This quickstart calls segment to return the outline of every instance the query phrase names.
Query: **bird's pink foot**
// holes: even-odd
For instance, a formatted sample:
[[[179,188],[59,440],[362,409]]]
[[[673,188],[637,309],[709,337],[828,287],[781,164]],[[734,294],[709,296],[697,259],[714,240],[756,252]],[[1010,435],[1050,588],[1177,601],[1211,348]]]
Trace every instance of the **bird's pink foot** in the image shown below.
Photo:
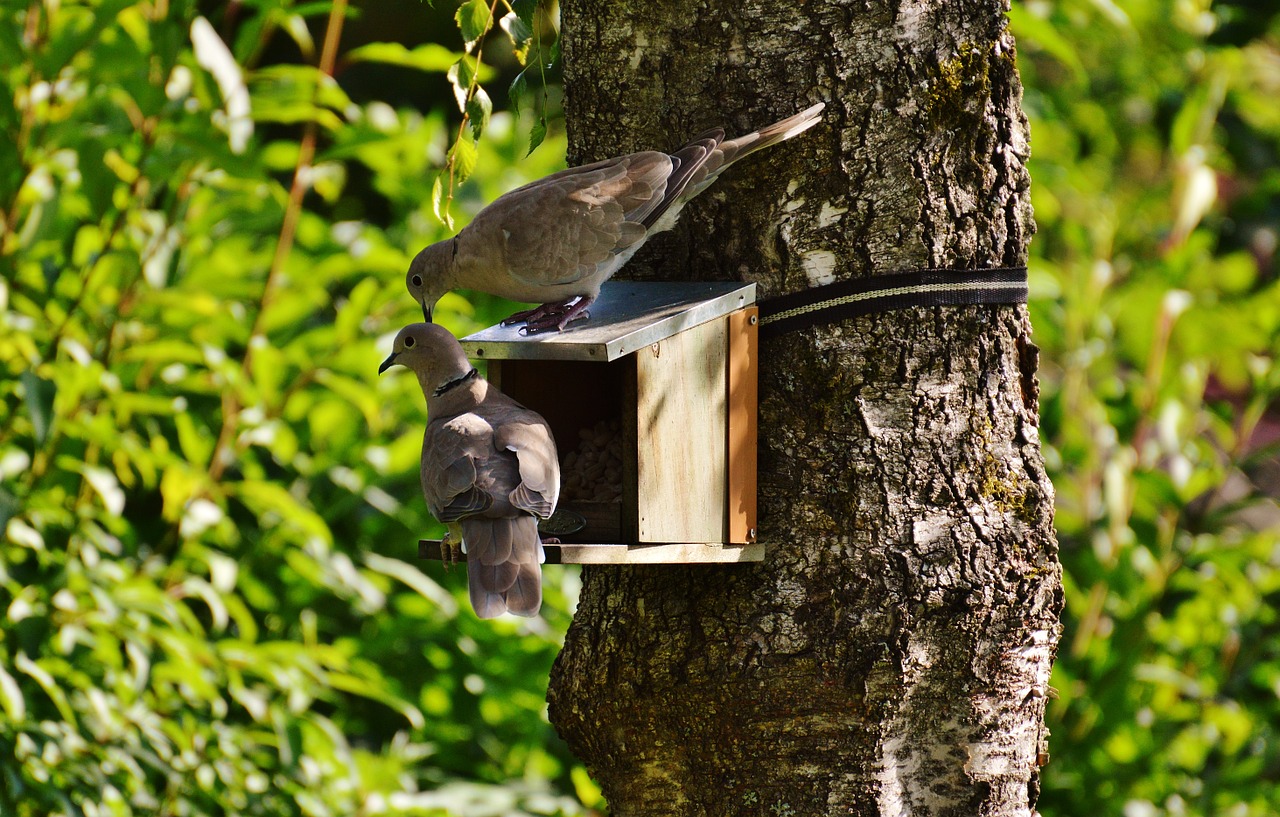
[[[568,311],[574,297],[561,302],[545,303],[533,309],[516,312],[501,321],[501,325],[508,326],[521,323],[538,322],[543,321],[552,316],[558,317]]]
[[[594,301],[595,297],[581,296],[571,307],[565,308],[564,304],[556,305],[557,309],[548,311],[546,315],[528,319],[525,326],[521,331],[522,334],[531,335],[553,330],[561,331],[571,322],[581,319],[589,319],[590,315],[588,308]]]

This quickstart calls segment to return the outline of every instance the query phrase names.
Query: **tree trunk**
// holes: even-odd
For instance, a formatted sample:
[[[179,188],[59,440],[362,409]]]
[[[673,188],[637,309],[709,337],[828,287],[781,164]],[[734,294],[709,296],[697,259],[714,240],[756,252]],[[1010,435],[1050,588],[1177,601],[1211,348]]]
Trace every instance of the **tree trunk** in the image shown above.
[[[1060,573],[1052,527],[1052,493],[1038,445],[1034,346],[1022,306],[916,307],[799,331],[760,345],[760,538],[769,545],[765,561],[755,565],[585,568],[580,606],[551,677],[551,720],[603,787],[614,815],[1028,815],[1034,812],[1046,743],[1043,714],[1061,604]],[[824,124],[737,165],[686,210],[680,228],[651,242],[622,276],[756,281],[762,299],[837,280],[922,268],[1022,266],[1033,227],[1025,165],[1029,140],[1004,4],[995,0],[905,3],[772,0],[694,5],[673,0],[561,0],[570,162],[584,162],[641,148],[677,148],[684,138],[717,124],[735,136],[826,99]]]

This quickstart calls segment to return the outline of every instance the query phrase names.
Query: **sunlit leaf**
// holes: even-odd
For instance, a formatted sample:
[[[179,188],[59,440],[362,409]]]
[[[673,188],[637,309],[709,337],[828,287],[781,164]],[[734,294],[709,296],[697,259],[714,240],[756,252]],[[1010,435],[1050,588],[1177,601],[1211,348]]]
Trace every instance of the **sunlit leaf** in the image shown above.
[[[299,534],[326,542],[332,542],[332,533],[323,519],[303,501],[278,484],[259,480],[247,480],[227,487],[230,493],[237,497],[253,512],[258,516],[258,523],[268,528],[281,524],[291,527]]]
[[[438,173],[433,182],[431,192],[431,199],[432,211],[436,218],[452,230],[453,224],[452,215],[449,213],[445,187],[446,183],[446,173]]]
[[[460,111],[465,111],[472,84],[475,79],[475,60],[465,55],[452,65],[447,72],[447,76],[452,86],[456,102]]]
[[[21,689],[14,678],[8,672],[0,662],[0,706],[8,716],[9,720],[20,723],[25,720],[27,715],[26,702]]]
[[[336,814],[421,808],[394,800],[453,778],[524,779],[507,758],[470,751],[482,741],[499,741],[522,758],[546,738],[540,700],[566,602],[551,584],[543,611],[556,625],[510,640],[459,609],[458,573],[445,588],[416,564],[414,532],[435,533],[417,485],[423,415],[421,399],[387,402],[375,373],[378,343],[416,315],[403,293],[403,272],[415,247],[444,236],[429,214],[424,184],[444,163],[459,120],[403,83],[448,70],[461,56],[439,45],[374,44],[344,53],[333,5],[309,0],[283,8],[253,3],[209,8],[207,21],[188,3],[156,8],[130,0],[88,3],[37,3],[0,18],[0,169],[0,368],[0,537],[0,744],[0,812],[18,814]],[[430,206],[447,210],[456,179],[472,174],[454,215],[465,217],[520,179],[558,170],[558,155],[510,168],[524,140],[507,127],[482,128],[496,114],[483,91],[461,106],[485,134],[478,146],[467,128]],[[432,669],[428,649],[507,695],[495,722],[455,705],[456,678]],[[316,137],[301,202],[289,197],[306,130]],[[464,93],[498,73],[471,57],[454,74]],[[444,303],[479,322],[498,308],[453,292]],[[315,67],[324,41],[338,42],[337,81]],[[544,761],[529,768],[541,792],[567,787]],[[518,795],[506,811],[533,814],[560,807]],[[441,700],[429,725],[418,712],[419,700]],[[510,786],[475,782],[473,790],[505,795]],[[490,56],[501,62],[505,33]]]
[[[445,72],[461,58],[460,54],[435,43],[429,43],[410,49],[400,43],[390,42],[377,42],[365,45],[346,53],[345,58],[348,62],[374,62],[411,68],[426,72]]]
[[[227,117],[226,125],[232,150],[238,154],[245,149],[252,134],[252,123],[250,119],[250,99],[240,67],[211,24],[204,17],[196,17],[192,22],[190,32],[197,62],[213,76],[221,93]]]
[[[474,139],[478,141],[482,136],[489,123],[492,112],[492,102],[482,86],[477,85],[471,97],[466,106],[466,110]]]
[[[331,673],[327,678],[328,683],[335,689],[368,698],[384,704],[398,712],[415,728],[421,728],[426,724],[420,711],[410,703],[388,692],[386,688],[354,675],[342,673]]]
[[[461,5],[456,13],[455,18],[464,42],[464,46],[467,51],[471,51],[479,40],[489,29],[493,23],[489,4],[481,0],[468,0]]]
[[[466,181],[475,170],[478,154],[475,143],[465,136],[455,140],[451,153],[455,169],[455,183],[460,184]]]
[[[372,569],[396,579],[414,590],[434,604],[440,607],[446,616],[452,617],[458,614],[458,607],[452,596],[446,590],[416,567],[408,563],[373,553],[365,554],[365,564]]]
[[[526,65],[528,51],[532,42],[533,29],[529,21],[521,17],[516,11],[511,11],[500,20],[500,25],[507,34],[512,44],[514,54],[521,65]]]

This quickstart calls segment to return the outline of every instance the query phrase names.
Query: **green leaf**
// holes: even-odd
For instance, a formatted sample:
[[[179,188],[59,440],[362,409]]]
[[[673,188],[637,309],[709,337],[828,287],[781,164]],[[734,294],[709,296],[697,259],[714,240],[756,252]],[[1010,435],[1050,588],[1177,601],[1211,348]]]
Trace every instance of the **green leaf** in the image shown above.
[[[206,426],[196,424],[190,413],[180,412],[174,415],[180,450],[187,462],[203,466],[208,464],[212,455],[215,442],[212,435]]]
[[[311,59],[315,53],[315,43],[303,15],[295,13],[285,16],[282,27],[298,47],[302,54]]]
[[[561,61],[561,41],[557,38],[552,44],[548,58],[545,67],[550,68]]]
[[[27,715],[25,698],[15,679],[5,669],[4,665],[0,663],[0,707],[7,713],[9,722],[21,722],[25,720]]]
[[[315,537],[329,546],[334,539],[328,525],[315,511],[280,484],[258,480],[247,480],[243,482],[229,484],[229,492],[234,494],[257,516],[259,525],[266,529],[282,523],[307,537]]]
[[[352,674],[332,672],[325,678],[331,688],[382,703],[400,714],[415,728],[422,728],[425,722],[420,710],[407,701],[391,692],[383,686]]]
[[[24,401],[34,429],[37,444],[43,444],[47,438],[53,421],[53,403],[56,392],[56,385],[52,382],[39,377],[31,369],[21,373],[20,380],[23,386]]]
[[[197,365],[203,364],[205,360],[203,353],[187,339],[171,338],[130,346],[122,351],[121,359],[129,361],[151,361],[157,363],[183,363]]]
[[[455,618],[458,612],[458,605],[448,591],[438,583],[423,573],[416,566],[400,560],[383,556],[375,553],[367,553],[364,557],[365,564],[373,570],[400,581],[439,608],[446,617]]]
[[[522,66],[527,64],[527,55],[533,39],[533,30],[530,23],[521,18],[516,11],[511,11],[500,20],[500,25],[507,34],[512,43],[514,54],[517,60]]]
[[[603,812],[607,805],[600,787],[593,781],[585,768],[581,766],[574,766],[570,771],[570,778],[576,794],[581,802],[590,808],[596,809]]]
[[[452,65],[447,72],[447,77],[452,85],[459,110],[465,112],[472,82],[475,76],[475,60],[465,55]]]
[[[492,19],[489,6],[482,0],[470,0],[459,7],[455,17],[464,42],[465,49],[469,52],[490,28],[492,24]]]
[[[431,194],[432,211],[437,218],[452,230],[453,221],[447,207],[444,182],[446,173],[439,173],[433,182]]]
[[[0,487],[0,530],[4,530],[10,519],[17,515],[20,508],[18,500],[2,487]]]
[[[492,111],[492,102],[487,94],[481,86],[477,85],[471,99],[467,102],[466,109],[474,138],[478,141],[481,137],[488,124]]]
[[[515,0],[512,4],[512,8],[514,12],[523,23],[532,31],[535,27],[535,16],[541,0]]]
[[[345,55],[348,62],[373,62],[410,68],[426,72],[445,72],[462,56],[439,44],[431,43],[410,49],[399,43],[391,42],[376,42],[357,48]]]
[[[531,128],[529,148],[527,155],[531,154],[541,145],[545,138],[547,133],[547,121],[545,115],[541,115]]]
[[[350,98],[332,78],[312,66],[298,65],[277,65],[260,69],[253,74],[250,87],[252,101],[251,114],[255,120],[287,123],[314,122],[330,130],[337,130],[342,126],[342,119],[334,113],[344,111],[352,104]]]
[[[328,369],[319,369],[316,373],[316,381],[332,391],[346,403],[355,407],[362,413],[366,422],[371,425],[376,423],[380,404],[375,394],[366,383],[338,374]]]
[[[476,144],[465,136],[456,140],[450,152],[450,160],[454,163],[455,171],[454,179],[456,184],[460,184],[466,181],[473,173],[476,166],[478,155]]]
[[[33,678],[54,704],[65,722],[74,724],[77,718],[65,692],[51,673],[45,667],[52,664],[61,670],[65,670],[65,663],[59,659],[42,659],[37,662],[30,659],[23,653],[18,653],[14,662],[15,668]]]
[[[512,82],[508,89],[508,98],[511,105],[513,114],[518,116],[521,109],[521,104],[522,98],[528,94],[528,83],[526,77],[527,70],[520,72]]]
[[[117,478],[111,470],[79,462],[71,457],[59,457],[57,463],[66,470],[80,473],[101,499],[109,514],[117,517],[122,513],[126,503],[126,498]]]

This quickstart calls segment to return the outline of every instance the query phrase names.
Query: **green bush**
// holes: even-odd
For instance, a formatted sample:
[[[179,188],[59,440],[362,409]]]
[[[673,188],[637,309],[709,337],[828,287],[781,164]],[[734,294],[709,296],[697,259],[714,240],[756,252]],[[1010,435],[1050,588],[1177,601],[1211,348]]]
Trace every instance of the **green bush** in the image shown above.
[[[306,61],[262,63],[265,44],[292,36],[299,53],[315,54],[304,14],[323,30],[327,4],[244,3],[238,20],[201,18],[194,3],[97,2],[4,3],[0,15],[0,530],[0,813],[22,815],[549,814],[582,810],[565,792],[590,785],[555,738],[543,714],[546,677],[567,620],[575,575],[550,569],[544,621],[481,623],[464,611],[465,577],[420,568],[416,539],[438,531],[422,501],[416,470],[426,406],[413,378],[375,374],[394,331],[417,316],[402,277],[415,250],[446,235],[431,212],[430,187],[455,128],[443,116],[356,98]],[[562,141],[522,161],[530,125],[496,114],[481,144],[475,176],[457,191],[461,215],[520,182],[556,169]],[[441,303],[441,321],[458,333],[488,322],[500,305],[452,296]],[[449,61],[396,69],[399,82],[440,81]]]
[[[0,814],[574,814],[597,795],[544,720],[545,678],[574,593],[574,574],[551,568],[545,621],[480,623],[465,612],[464,578],[420,569],[414,540],[438,531],[419,498],[416,468],[425,405],[411,378],[375,375],[393,332],[416,316],[401,279],[412,252],[445,234],[433,212],[432,183],[460,126],[443,114],[354,97],[314,66],[330,5],[254,0],[203,22],[191,0],[0,4],[0,645]],[[1033,133],[1033,195],[1040,231],[1032,247],[1032,313],[1043,362],[1043,444],[1056,487],[1067,602],[1041,808],[1047,815],[1261,815],[1279,812],[1280,516],[1277,506],[1280,187],[1280,22],[1266,7],[1181,0],[1039,0],[1012,8]],[[554,170],[562,140],[523,160],[528,134],[540,124],[495,114],[454,210],[462,218],[516,183]],[[448,95],[449,49],[383,43],[339,54],[339,64],[372,63],[398,86],[434,83]],[[491,322],[504,305],[453,295],[441,302],[441,319],[457,333]]]
[[[1044,771],[1043,813],[1050,815],[1271,815],[1280,811],[1280,624],[1276,617],[1280,594],[1280,368],[1280,299],[1275,252],[1280,220],[1280,26],[1275,11],[1243,3],[1066,1],[1017,4],[1012,13],[1032,130],[1032,194],[1039,226],[1032,258],[1033,323],[1043,362],[1043,437],[1057,496],[1057,523],[1066,575],[1065,633],[1052,679],[1060,697],[1049,706],[1051,761]]]

